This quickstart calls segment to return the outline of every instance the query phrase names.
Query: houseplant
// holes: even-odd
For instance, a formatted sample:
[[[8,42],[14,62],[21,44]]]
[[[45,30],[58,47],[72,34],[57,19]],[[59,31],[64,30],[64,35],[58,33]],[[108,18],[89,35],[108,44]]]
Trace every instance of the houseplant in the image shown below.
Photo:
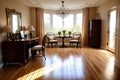
[[[61,32],[59,30],[58,33],[59,37],[61,34]]]
[[[73,33],[71,31],[68,32],[69,36]]]

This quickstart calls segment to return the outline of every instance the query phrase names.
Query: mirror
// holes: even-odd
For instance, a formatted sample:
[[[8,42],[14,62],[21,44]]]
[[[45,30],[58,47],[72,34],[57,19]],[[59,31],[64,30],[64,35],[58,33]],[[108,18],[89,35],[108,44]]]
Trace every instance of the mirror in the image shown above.
[[[21,17],[21,13],[16,11],[17,10],[13,9],[6,8],[6,15],[7,21],[7,25],[11,26],[10,32],[12,33],[16,33],[22,29],[22,24]]]

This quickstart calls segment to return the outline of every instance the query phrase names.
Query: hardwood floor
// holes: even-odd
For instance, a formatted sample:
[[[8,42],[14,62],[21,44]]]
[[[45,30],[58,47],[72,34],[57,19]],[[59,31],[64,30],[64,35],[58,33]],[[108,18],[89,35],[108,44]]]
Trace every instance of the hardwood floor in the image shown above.
[[[5,67],[0,69],[0,80],[120,80],[120,70],[116,67],[114,65],[114,54],[111,53],[107,51],[99,49],[85,48],[46,48],[46,60],[44,60],[44,58],[37,56],[27,62],[26,65],[8,65]]]

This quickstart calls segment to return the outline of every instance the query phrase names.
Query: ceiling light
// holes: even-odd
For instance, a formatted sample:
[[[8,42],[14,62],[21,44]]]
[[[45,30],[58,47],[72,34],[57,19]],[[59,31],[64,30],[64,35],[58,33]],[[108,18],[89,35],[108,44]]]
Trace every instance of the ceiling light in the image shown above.
[[[56,10],[56,14],[57,14],[64,18],[65,16],[69,14],[70,11],[69,10],[65,8],[64,4],[64,0],[62,0],[61,3],[62,3],[62,7],[60,9]]]

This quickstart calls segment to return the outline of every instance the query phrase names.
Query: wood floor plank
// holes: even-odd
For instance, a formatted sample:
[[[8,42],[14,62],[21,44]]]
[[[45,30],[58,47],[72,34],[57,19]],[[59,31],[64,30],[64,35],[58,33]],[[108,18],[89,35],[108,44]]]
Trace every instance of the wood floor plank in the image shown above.
[[[120,73],[120,69],[119,69],[115,66],[114,65],[114,54],[105,50],[100,49],[86,48],[46,48],[46,60],[44,60],[44,58],[38,56],[34,56],[36,57],[30,59],[26,64],[27,65],[8,65],[5,67],[0,69],[0,80],[120,80],[120,76],[119,78]]]

